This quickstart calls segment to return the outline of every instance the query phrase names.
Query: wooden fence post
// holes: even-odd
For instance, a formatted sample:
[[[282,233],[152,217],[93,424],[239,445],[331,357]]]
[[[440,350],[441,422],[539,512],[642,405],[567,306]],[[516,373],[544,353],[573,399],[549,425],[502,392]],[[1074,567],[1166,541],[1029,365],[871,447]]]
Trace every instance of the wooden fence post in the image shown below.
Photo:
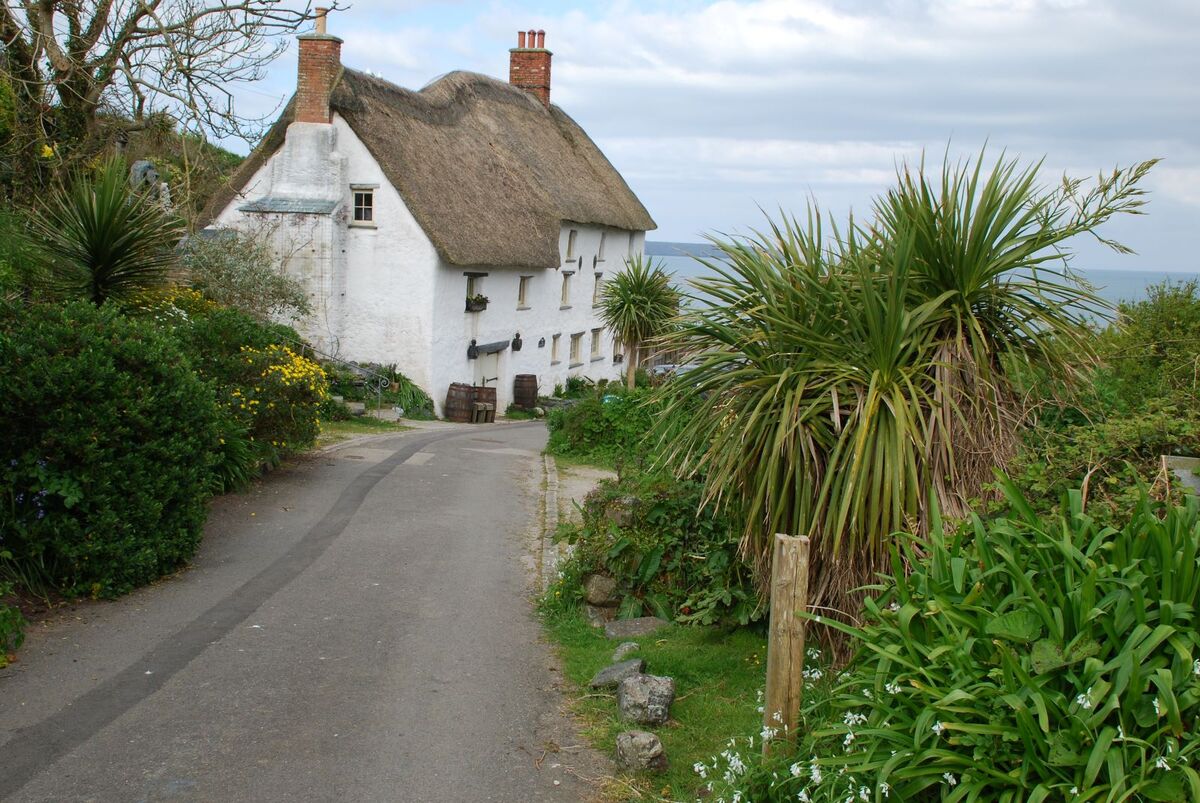
[[[807,610],[809,555],[810,539],[806,536],[794,537],[776,533],[773,548],[766,688],[764,706],[764,727],[778,731],[777,739],[794,740],[798,724],[804,659],[806,622],[796,616],[794,612]],[[770,740],[763,739],[763,755],[770,753]]]

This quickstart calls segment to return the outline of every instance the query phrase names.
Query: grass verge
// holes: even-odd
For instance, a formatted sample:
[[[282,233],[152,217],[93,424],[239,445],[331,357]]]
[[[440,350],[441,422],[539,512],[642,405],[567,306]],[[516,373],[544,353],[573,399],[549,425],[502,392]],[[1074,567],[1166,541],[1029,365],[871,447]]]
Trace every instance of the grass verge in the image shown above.
[[[379,434],[408,431],[412,428],[396,422],[383,420],[370,416],[361,416],[339,421],[323,423],[316,444],[318,448],[328,446],[362,434]]]
[[[668,724],[652,730],[660,737],[671,766],[663,775],[639,775],[622,779],[649,800],[695,801],[701,793],[702,782],[692,769],[696,762],[712,763],[711,758],[723,750],[731,737],[745,738],[762,727],[756,698],[765,681],[766,635],[746,627],[734,630],[673,626],[650,636],[633,639],[641,645],[637,655],[646,661],[648,673],[674,677],[677,695]],[[614,756],[616,734],[639,727],[618,718],[614,694],[593,692],[586,686],[596,671],[608,665],[619,641],[606,639],[602,631],[591,626],[580,611],[543,610],[545,628],[558,647],[565,677],[573,687],[572,709],[582,722],[583,734],[597,749]]]

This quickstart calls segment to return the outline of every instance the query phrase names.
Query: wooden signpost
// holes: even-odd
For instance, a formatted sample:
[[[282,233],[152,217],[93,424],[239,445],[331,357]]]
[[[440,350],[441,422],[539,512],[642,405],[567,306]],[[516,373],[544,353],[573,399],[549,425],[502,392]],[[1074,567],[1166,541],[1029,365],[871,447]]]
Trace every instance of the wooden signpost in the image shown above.
[[[764,705],[764,729],[777,731],[776,740],[794,740],[798,724],[805,653],[805,621],[795,616],[796,612],[807,610],[809,555],[810,539],[806,536],[794,537],[776,533],[773,549],[766,687]],[[764,755],[769,753],[772,740],[763,738]]]

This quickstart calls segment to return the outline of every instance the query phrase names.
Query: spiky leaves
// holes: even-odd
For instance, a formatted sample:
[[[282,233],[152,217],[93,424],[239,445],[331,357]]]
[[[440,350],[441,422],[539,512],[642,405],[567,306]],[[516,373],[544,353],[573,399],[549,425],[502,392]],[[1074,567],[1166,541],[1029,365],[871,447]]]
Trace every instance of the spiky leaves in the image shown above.
[[[626,345],[626,378],[628,387],[633,389],[635,372],[642,357],[640,353],[648,341],[665,333],[669,321],[676,316],[679,308],[680,296],[671,284],[669,274],[654,260],[637,255],[627,261],[626,268],[603,285],[599,304],[601,317],[616,338]]]
[[[1037,185],[1037,166],[1025,169],[1004,158],[986,172],[981,158],[971,165],[944,165],[940,177],[927,176],[923,166],[899,173],[898,186],[877,201],[874,224],[825,235],[819,214],[811,208],[805,222],[786,218],[750,237],[715,242],[723,257],[709,265],[713,277],[695,282],[700,294],[669,343],[700,365],[663,391],[676,397],[663,420],[690,415],[663,445],[665,460],[682,474],[702,473],[712,499],[736,498],[746,514],[743,548],[765,577],[773,532],[810,534],[817,545],[811,583],[817,605],[853,609],[850,589],[870,580],[883,561],[889,536],[900,529],[927,530],[931,495],[950,514],[959,513],[1010,456],[1023,411],[1007,375],[1014,362],[1066,376],[1093,360],[1087,313],[1103,304],[1067,269],[1064,241],[1094,229],[1117,212],[1137,212],[1143,200],[1137,184],[1153,162],[1114,173],[1085,194],[1074,180],[1048,192]]]
[[[86,298],[98,305],[108,300],[127,300],[141,291],[164,283],[177,261],[175,246],[182,233],[182,224],[154,200],[135,192],[128,184],[124,164],[114,159],[104,165],[94,178],[79,175],[70,188],[57,191],[51,197],[42,217],[34,219],[33,232],[44,255],[50,283],[61,292]]]

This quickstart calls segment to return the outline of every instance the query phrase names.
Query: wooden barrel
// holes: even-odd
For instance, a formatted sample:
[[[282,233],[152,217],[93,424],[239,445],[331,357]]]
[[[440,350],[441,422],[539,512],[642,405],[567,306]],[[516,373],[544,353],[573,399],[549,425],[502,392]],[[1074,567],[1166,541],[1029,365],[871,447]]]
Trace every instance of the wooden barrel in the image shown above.
[[[526,410],[530,410],[537,405],[538,386],[536,375],[528,374],[515,375],[513,399],[516,406]]]
[[[475,389],[471,385],[464,383],[453,383],[449,386],[444,413],[447,420],[466,423],[472,420],[473,413],[474,393]]]
[[[473,389],[475,394],[473,401],[488,404],[495,406],[497,397],[496,387],[476,386]]]

